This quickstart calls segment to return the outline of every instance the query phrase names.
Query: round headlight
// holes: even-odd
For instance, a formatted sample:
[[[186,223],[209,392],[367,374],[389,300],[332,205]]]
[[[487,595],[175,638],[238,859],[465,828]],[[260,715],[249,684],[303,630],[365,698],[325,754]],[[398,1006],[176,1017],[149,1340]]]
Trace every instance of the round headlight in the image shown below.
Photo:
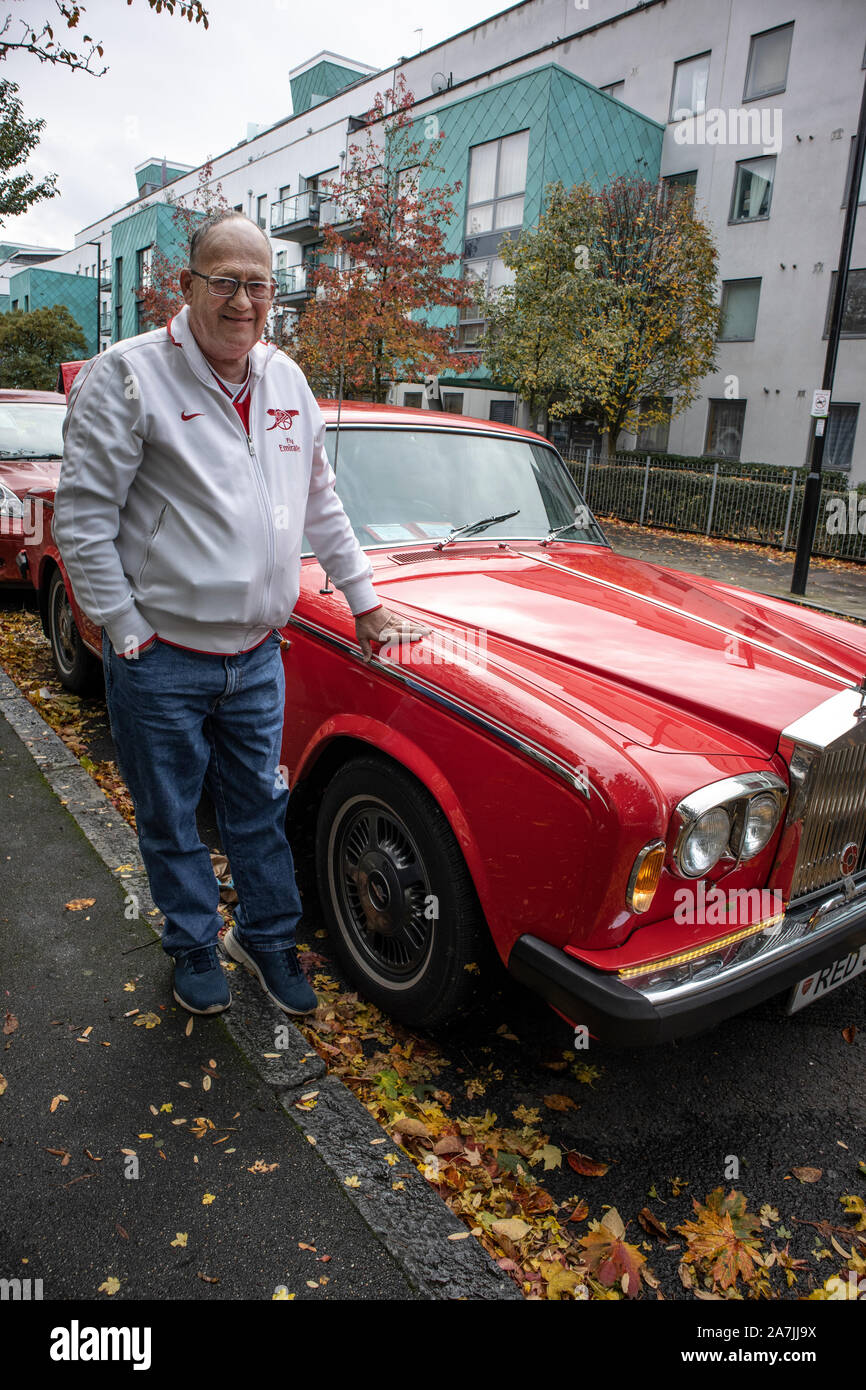
[[[725,851],[730,837],[731,823],[728,813],[721,807],[713,807],[699,817],[683,840],[679,854],[679,861],[682,872],[689,877],[701,877],[711,869]]]
[[[759,853],[769,841],[778,824],[779,814],[779,804],[777,798],[769,794],[762,794],[752,798],[748,806],[743,836],[741,858],[749,859]]]

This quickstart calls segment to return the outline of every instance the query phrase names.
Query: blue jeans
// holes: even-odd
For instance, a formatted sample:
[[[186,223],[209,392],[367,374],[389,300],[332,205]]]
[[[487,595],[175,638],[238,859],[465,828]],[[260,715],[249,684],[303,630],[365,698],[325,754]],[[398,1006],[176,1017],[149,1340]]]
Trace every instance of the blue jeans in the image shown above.
[[[135,658],[119,658],[103,633],[103,659],[109,716],[119,767],[133,798],[141,853],[154,901],[165,915],[163,947],[173,957],[215,942],[223,921],[217,910],[219,891],[208,850],[200,841],[195,816],[203,787],[209,791],[239,900],[234,912],[238,939],[259,950],[276,950],[295,944],[295,933],[302,911],[285,824],[289,792],[280,769],[285,684],[278,632],[250,652],[226,656],[197,653],[156,640]]]

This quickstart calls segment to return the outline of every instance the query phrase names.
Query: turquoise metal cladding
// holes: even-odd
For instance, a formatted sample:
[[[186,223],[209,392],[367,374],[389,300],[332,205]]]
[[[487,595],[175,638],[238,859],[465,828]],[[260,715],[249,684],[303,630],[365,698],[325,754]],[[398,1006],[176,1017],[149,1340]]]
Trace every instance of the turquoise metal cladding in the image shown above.
[[[439,107],[434,118],[445,137],[437,157],[445,172],[427,171],[423,180],[428,184],[461,182],[462,188],[454,200],[455,213],[448,226],[445,244],[456,260],[451,274],[460,275],[465,231],[467,188],[471,147],[527,129],[529,133],[523,228],[536,224],[545,203],[545,189],[559,179],[568,187],[584,181],[599,189],[618,176],[639,176],[655,181],[659,176],[664,127],[554,63]],[[483,367],[474,372],[441,379],[447,385],[488,385],[490,378]],[[427,320],[439,327],[455,321],[455,311],[446,308],[432,311]],[[413,127],[413,138],[423,138],[431,121],[422,117]]]
[[[163,187],[163,171],[162,160],[155,161],[136,171],[136,184],[140,194],[145,184],[154,184],[159,187]],[[170,182],[184,173],[188,172],[188,168],[181,168],[166,162],[165,177],[165,183]]]
[[[97,327],[97,308],[98,282],[97,277],[36,267],[30,267],[10,277],[7,308],[11,309],[17,299],[19,308],[23,310],[28,302],[30,311],[60,304],[65,306],[81,328],[87,343],[84,355],[93,356],[98,350]]]
[[[293,114],[297,116],[370,74],[324,60],[290,80]]]
[[[176,224],[172,205],[164,203],[157,203],[140,210],[113,225],[111,236],[111,263],[109,268],[112,282],[111,325],[112,341],[135,336],[140,332],[137,309],[138,253],[150,247],[160,250],[170,261],[186,262],[187,240]],[[117,258],[122,258],[122,275],[119,296],[117,278]],[[122,308],[122,324],[118,333],[116,311],[119,304]]]

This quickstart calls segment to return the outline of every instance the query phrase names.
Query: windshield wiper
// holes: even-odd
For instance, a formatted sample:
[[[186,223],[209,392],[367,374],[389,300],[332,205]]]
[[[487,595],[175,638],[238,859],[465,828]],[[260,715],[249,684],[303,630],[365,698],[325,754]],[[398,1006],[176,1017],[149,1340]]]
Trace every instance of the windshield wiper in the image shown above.
[[[435,549],[440,550],[459,536],[472,536],[480,533],[492,526],[518,515],[520,509],[516,509],[510,513],[489,517],[474,523],[464,525],[458,528],[452,528],[448,537],[436,544]]]

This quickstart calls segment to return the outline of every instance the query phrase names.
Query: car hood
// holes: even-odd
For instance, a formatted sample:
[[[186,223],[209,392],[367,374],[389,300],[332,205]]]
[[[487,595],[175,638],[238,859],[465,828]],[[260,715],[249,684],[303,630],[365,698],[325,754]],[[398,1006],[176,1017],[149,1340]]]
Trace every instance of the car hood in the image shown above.
[[[21,498],[31,489],[49,486],[56,487],[59,481],[61,460],[22,459],[0,459],[0,479]]]
[[[427,616],[432,626],[462,630],[489,664],[616,731],[625,740],[661,751],[773,755],[785,725],[866,674],[866,630],[791,604],[613,553],[608,548],[557,544],[543,550],[537,544],[514,542],[513,548],[479,550],[448,548],[429,561],[407,562],[406,555],[376,556],[374,582],[381,599]]]

